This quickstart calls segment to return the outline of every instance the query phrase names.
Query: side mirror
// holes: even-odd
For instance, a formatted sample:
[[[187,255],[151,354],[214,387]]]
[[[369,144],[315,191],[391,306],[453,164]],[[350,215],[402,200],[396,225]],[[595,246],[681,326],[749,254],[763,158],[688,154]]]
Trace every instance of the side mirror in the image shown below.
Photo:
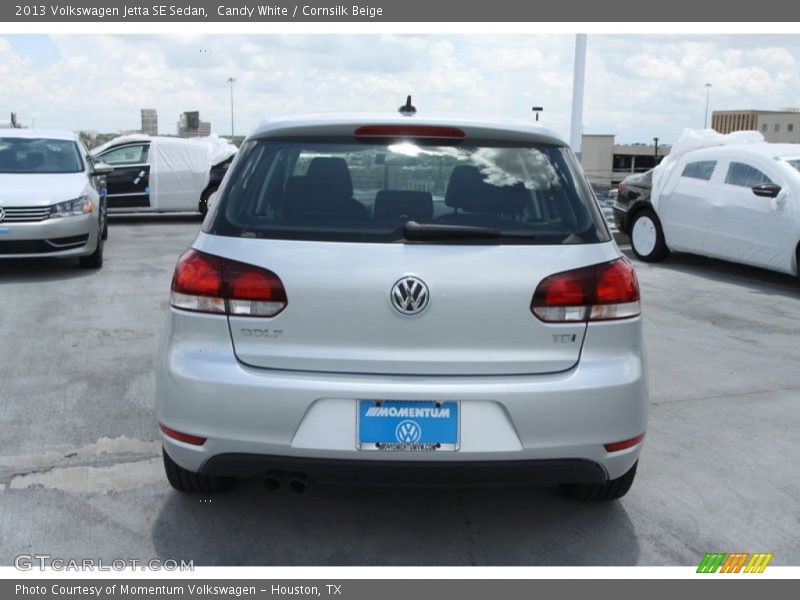
[[[97,176],[102,176],[110,174],[114,171],[114,167],[106,163],[99,162],[94,164],[94,168],[90,175],[94,177]]]
[[[776,198],[780,193],[782,188],[774,183],[766,183],[764,184],[760,184],[753,187],[752,190],[755,195],[760,197],[771,198]]]

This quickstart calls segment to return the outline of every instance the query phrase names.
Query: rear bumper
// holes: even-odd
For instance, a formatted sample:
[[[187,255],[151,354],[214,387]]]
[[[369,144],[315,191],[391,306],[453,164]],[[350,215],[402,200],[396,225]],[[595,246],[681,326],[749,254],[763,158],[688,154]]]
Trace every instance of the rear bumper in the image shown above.
[[[62,257],[90,255],[95,249],[98,235],[97,216],[94,214],[35,222],[0,222],[0,259],[11,258]]]
[[[281,479],[303,478],[319,484],[386,485],[397,486],[408,485],[449,486],[535,484],[582,483],[603,483],[607,480],[605,470],[595,462],[581,459],[560,459],[525,461],[462,461],[454,462],[358,460],[306,458],[244,454],[221,454],[211,458],[203,465],[201,472],[208,475],[242,477],[269,476]]]
[[[647,407],[646,369],[642,351],[641,320],[590,324],[579,364],[568,371],[544,375],[495,376],[411,376],[283,371],[247,367],[234,356],[226,317],[190,314],[171,308],[156,360],[156,409],[158,421],[170,429],[208,439],[201,445],[191,445],[161,434],[166,451],[178,465],[191,471],[238,469],[225,455],[246,455],[256,471],[274,469],[275,458],[306,461],[331,460],[383,470],[378,464],[409,462],[407,453],[358,450],[356,446],[357,399],[456,401],[460,403],[460,450],[414,453],[413,462],[433,467],[450,465],[469,470],[483,462],[491,469],[513,461],[525,471],[525,462],[576,460],[598,465],[609,480],[621,476],[635,463],[643,445],[607,453],[603,444],[630,439],[645,431]]]

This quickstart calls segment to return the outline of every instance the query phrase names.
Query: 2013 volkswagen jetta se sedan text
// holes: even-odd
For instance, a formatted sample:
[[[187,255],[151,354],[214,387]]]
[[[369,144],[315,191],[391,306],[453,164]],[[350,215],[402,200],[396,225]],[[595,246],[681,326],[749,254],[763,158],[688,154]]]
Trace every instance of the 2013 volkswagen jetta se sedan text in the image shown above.
[[[328,117],[273,121],[259,128],[244,143],[192,247],[179,259],[173,278],[170,307],[157,358],[157,405],[167,478],[176,490],[207,493],[227,488],[235,476],[262,476],[272,488],[284,481],[297,492],[310,481],[371,483],[554,483],[575,498],[612,500],[626,494],[632,483],[645,432],[647,392],[638,282],[632,267],[613,242],[578,163],[568,147],[548,128],[531,124],[393,116]]]

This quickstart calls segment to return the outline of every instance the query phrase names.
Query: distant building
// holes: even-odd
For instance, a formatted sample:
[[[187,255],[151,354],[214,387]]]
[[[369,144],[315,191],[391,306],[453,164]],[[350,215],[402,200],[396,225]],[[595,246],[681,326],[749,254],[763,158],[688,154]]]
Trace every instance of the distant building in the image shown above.
[[[715,131],[725,134],[737,131],[760,131],[767,141],[774,143],[800,143],[800,109],[791,108],[778,111],[758,110],[736,110],[714,111],[712,115],[712,127]]]
[[[597,186],[615,185],[627,176],[633,173],[644,172],[656,166],[656,149],[654,144],[615,144],[615,134],[584,134],[582,138],[581,155],[581,164],[590,182]],[[658,144],[658,163],[669,153],[670,147]]]
[[[154,109],[141,109],[141,132],[148,135],[154,136],[158,136],[158,120],[157,111]]]
[[[179,137],[202,137],[211,135],[211,126],[210,122],[200,120],[199,111],[189,111],[181,114],[177,126]]]

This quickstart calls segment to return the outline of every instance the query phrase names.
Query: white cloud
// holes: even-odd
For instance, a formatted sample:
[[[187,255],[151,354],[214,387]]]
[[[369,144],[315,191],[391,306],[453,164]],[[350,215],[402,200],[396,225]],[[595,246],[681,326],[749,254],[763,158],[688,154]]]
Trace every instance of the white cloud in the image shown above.
[[[55,53],[44,61],[28,43],[16,52],[13,36],[0,37],[0,112],[17,111],[22,121],[48,127],[110,131],[137,128],[140,107],[158,108],[161,131],[173,133],[179,112],[198,109],[218,133],[230,132],[230,88],[226,80],[233,75],[237,131],[241,134],[269,116],[301,112],[395,110],[410,92],[420,111],[472,113],[531,120],[531,105],[544,106],[543,120],[566,135],[570,111],[574,39],[572,35],[498,36],[433,35],[285,36],[67,35],[50,37]],[[774,109],[799,104],[800,36],[589,36],[584,131],[616,133],[619,141],[673,140],[684,128],[702,126],[705,107],[705,83],[711,82],[711,109],[756,108]]]

